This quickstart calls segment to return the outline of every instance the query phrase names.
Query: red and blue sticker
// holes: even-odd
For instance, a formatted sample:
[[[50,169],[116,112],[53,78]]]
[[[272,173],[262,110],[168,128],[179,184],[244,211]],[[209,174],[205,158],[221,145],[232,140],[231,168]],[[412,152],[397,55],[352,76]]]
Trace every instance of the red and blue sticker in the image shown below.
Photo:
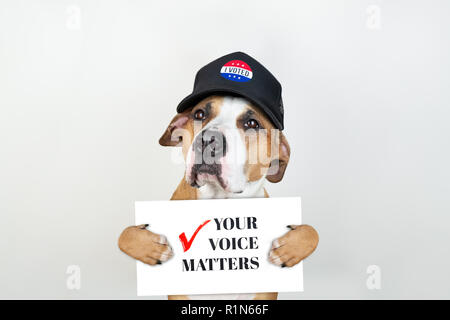
[[[253,76],[252,70],[248,64],[243,61],[239,60],[233,60],[226,63],[221,69],[220,73],[223,78],[230,80],[240,82],[246,82],[251,80]]]

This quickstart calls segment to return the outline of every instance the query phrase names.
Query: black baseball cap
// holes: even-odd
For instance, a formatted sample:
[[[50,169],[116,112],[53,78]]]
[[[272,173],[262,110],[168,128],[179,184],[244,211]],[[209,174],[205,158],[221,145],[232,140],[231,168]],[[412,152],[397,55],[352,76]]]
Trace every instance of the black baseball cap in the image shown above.
[[[242,52],[235,52],[217,59],[201,68],[196,74],[193,91],[192,93],[181,101],[177,108],[177,112],[180,113],[192,107],[197,103],[209,95],[228,93],[246,98],[262,110],[279,130],[283,130],[284,127],[283,122],[284,113],[281,93],[282,89],[281,85],[277,80],[265,67],[252,57]]]

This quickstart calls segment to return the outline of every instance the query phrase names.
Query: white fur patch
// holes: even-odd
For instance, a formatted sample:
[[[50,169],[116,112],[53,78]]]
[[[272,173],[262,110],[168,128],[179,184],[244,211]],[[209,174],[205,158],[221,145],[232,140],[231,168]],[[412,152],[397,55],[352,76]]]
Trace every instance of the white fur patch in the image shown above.
[[[218,130],[223,134],[227,142],[227,151],[224,157],[220,159],[222,171],[221,177],[225,183],[227,192],[238,193],[244,191],[247,181],[244,170],[247,154],[246,148],[236,124],[239,115],[243,113],[248,102],[244,98],[226,96],[223,100],[219,114],[213,119],[191,140],[195,141],[196,137],[204,131],[210,129]],[[189,147],[186,164],[186,177],[190,177],[190,173],[194,162],[194,151]]]
[[[160,260],[163,262],[168,261],[172,256],[173,258],[173,251],[171,247],[169,245],[166,250],[161,254]]]
[[[160,235],[160,237],[158,243],[163,244],[167,244],[168,242],[167,238],[163,235]]]

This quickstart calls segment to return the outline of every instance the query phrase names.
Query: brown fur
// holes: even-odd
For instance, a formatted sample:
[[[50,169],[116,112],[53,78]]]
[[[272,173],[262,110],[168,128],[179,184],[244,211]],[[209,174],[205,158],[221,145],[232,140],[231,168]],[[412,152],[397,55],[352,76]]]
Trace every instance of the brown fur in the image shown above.
[[[185,158],[192,143],[192,140],[197,132],[195,132],[195,121],[193,116],[198,109],[205,108],[208,103],[210,106],[210,116],[203,122],[203,126],[207,124],[212,119],[220,112],[220,108],[223,98],[219,96],[211,96],[201,101],[193,108],[176,115],[171,121],[169,125],[159,140],[160,145],[165,146],[182,146],[182,151]]]
[[[242,130],[241,135],[245,142],[247,153],[247,158],[245,166],[248,181],[257,181],[266,173],[270,165],[270,160],[267,164],[262,162],[264,159],[260,156],[260,152],[265,151],[264,157],[267,159],[271,159],[272,155],[272,129],[275,128],[269,119],[259,109],[252,105],[248,105],[247,107],[252,113],[251,117],[259,122],[266,135],[265,141],[264,142],[255,130],[250,136],[247,132],[246,136]],[[242,123],[237,119],[237,126],[239,129],[243,129]],[[252,158],[251,154],[256,155],[257,159],[250,159]],[[249,160],[256,161],[256,163],[249,164]]]
[[[198,196],[197,189],[189,185],[183,177],[177,188],[172,195],[171,199],[169,200],[194,200],[198,199]]]

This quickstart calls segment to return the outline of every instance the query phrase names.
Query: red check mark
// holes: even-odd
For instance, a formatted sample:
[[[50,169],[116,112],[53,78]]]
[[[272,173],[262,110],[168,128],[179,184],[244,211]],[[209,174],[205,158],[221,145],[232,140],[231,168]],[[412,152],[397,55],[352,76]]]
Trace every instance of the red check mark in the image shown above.
[[[205,225],[211,221],[212,220],[207,220],[204,222],[198,227],[194,233],[189,241],[188,241],[184,232],[179,235],[179,238],[183,247],[184,251],[185,252],[190,249],[191,246],[197,234]]]

